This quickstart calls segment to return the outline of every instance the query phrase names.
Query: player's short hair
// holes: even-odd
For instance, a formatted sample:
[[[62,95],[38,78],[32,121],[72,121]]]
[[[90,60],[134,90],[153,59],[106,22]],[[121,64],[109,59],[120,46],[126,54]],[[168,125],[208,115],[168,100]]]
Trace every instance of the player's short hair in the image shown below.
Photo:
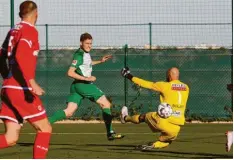
[[[82,42],[88,39],[91,39],[92,41],[92,38],[91,34],[87,33],[83,33],[80,37],[80,42]]]
[[[25,1],[20,4],[19,11],[20,11],[19,14],[20,18],[22,18],[26,16],[26,15],[30,13],[36,9],[37,9],[37,6],[35,2],[28,0],[26,1]]]

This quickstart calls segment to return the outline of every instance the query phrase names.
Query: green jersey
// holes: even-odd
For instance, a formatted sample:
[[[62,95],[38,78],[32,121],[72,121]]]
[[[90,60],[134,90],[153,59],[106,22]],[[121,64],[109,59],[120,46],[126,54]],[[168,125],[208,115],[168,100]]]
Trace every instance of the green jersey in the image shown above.
[[[67,103],[71,102],[76,103],[79,107],[82,100],[82,99],[87,98],[91,100],[92,101],[96,102],[100,97],[104,95],[104,94],[96,85],[92,83],[87,81],[82,81],[76,80],[71,84],[70,91],[70,95],[68,96]],[[92,60],[90,54],[85,52],[81,49],[79,49],[74,53],[73,58],[73,60],[71,66],[76,68],[76,73],[80,75],[85,77],[89,77],[91,76],[92,68]]]
[[[89,77],[91,76],[92,68],[92,60],[90,54],[91,53],[87,53],[82,50],[83,49],[79,49],[74,53],[73,58],[73,60],[71,66],[76,68],[76,73],[80,75],[85,77]]]

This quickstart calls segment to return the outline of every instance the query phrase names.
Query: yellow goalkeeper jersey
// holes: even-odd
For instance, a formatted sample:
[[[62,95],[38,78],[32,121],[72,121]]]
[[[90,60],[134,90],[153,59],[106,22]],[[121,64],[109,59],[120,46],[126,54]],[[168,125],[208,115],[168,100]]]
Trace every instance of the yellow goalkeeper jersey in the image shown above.
[[[160,99],[161,103],[163,102],[167,103],[171,106],[173,111],[172,115],[168,118],[168,121],[173,124],[180,125],[184,125],[185,121],[185,115],[184,117],[186,106],[186,105],[189,93],[189,86],[184,83],[178,80],[176,80],[169,82],[155,82],[155,83],[147,81],[144,80],[136,77],[133,77],[132,81],[142,87],[156,91],[160,92]]]

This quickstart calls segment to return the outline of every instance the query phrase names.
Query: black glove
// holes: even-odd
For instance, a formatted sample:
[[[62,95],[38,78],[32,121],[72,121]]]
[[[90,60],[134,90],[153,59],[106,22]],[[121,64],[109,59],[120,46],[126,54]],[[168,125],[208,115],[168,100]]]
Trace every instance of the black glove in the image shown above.
[[[124,77],[125,77],[130,80],[132,80],[133,76],[134,75],[130,74],[130,71],[128,67],[124,67],[121,71],[121,75]]]
[[[233,84],[227,84],[227,90],[230,92],[234,91],[233,90]]]
[[[31,91],[29,90],[24,90],[24,93],[25,101],[29,103],[33,103],[33,100],[34,102],[35,97]]]

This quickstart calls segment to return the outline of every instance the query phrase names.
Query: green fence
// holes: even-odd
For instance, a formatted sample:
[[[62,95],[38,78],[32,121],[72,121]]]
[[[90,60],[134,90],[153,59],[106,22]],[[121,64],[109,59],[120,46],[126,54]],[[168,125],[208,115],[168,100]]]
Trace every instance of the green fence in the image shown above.
[[[96,84],[109,96],[113,104],[113,112],[117,117],[120,109],[124,105],[128,105],[131,112],[141,112],[154,111],[159,103],[159,94],[138,87],[133,85],[120,76],[120,71],[123,66],[129,66],[133,74],[147,80],[158,81],[165,79],[165,73],[168,68],[175,66],[180,68],[181,76],[181,80],[189,85],[191,91],[188,102],[188,109],[186,113],[187,118],[198,119],[202,120],[202,118],[211,119],[223,118],[230,119],[231,115],[224,110],[224,105],[231,106],[232,100],[231,94],[226,90],[226,84],[232,83],[232,15],[232,0],[226,0],[221,1],[217,0],[206,1],[188,0],[150,0],[144,1],[138,0],[123,2],[105,0],[101,1],[69,0],[69,2],[64,0],[37,0],[39,15],[37,29],[39,33],[39,38],[41,50],[38,62],[36,78],[46,91],[46,95],[42,97],[44,103],[49,115],[52,115],[56,110],[66,108],[66,99],[69,93],[69,87],[72,81],[66,76],[66,72],[71,62],[73,52],[79,45],[79,38],[82,33],[87,32],[91,33],[94,39],[93,43],[94,49],[92,53],[93,59],[98,59],[105,54],[113,54],[112,60],[100,65],[94,66],[94,74],[97,78]],[[2,7],[0,11],[3,15],[0,20],[0,43],[4,40],[6,35],[10,28],[19,21],[18,16],[18,10],[19,4],[24,0],[1,0]],[[100,110],[98,106],[85,100],[80,107],[74,117],[78,117],[83,119],[100,118],[101,114]],[[207,49],[177,49],[180,48],[198,48],[202,47]],[[209,49],[207,48],[223,47],[228,49]],[[123,47],[124,44],[128,44],[129,48]]]
[[[187,106],[189,111],[187,116],[195,119],[200,117],[207,118],[227,118],[230,116],[224,109],[225,104],[231,106],[231,95],[226,88],[226,84],[231,83],[232,77],[232,50],[222,49],[215,50],[193,49],[188,49],[178,50],[174,49],[154,50],[124,48],[122,49],[94,49],[91,53],[94,60],[99,59],[105,54],[113,54],[113,59],[103,64],[94,66],[94,70],[93,75],[97,77],[96,85],[110,98],[113,104],[113,112],[117,115],[123,105],[127,104],[130,108],[130,112],[142,112],[155,111],[159,102],[159,97],[158,93],[152,92],[145,89],[139,88],[126,81],[128,85],[125,85],[125,80],[120,74],[120,69],[126,65],[130,67],[133,74],[147,80],[157,81],[161,81],[165,80],[165,73],[168,68],[175,66],[180,67],[181,76],[181,80],[190,86],[190,94]],[[66,72],[70,64],[74,50],[50,50],[48,51],[41,51],[38,61],[37,74],[37,79],[41,85],[45,88],[47,94],[42,98],[48,113],[48,115],[52,115],[56,110],[64,109],[66,105],[66,99],[69,93],[69,88],[72,81],[66,76]],[[97,105],[85,99],[74,117],[78,117],[82,119],[97,118],[101,118],[101,111]]]

